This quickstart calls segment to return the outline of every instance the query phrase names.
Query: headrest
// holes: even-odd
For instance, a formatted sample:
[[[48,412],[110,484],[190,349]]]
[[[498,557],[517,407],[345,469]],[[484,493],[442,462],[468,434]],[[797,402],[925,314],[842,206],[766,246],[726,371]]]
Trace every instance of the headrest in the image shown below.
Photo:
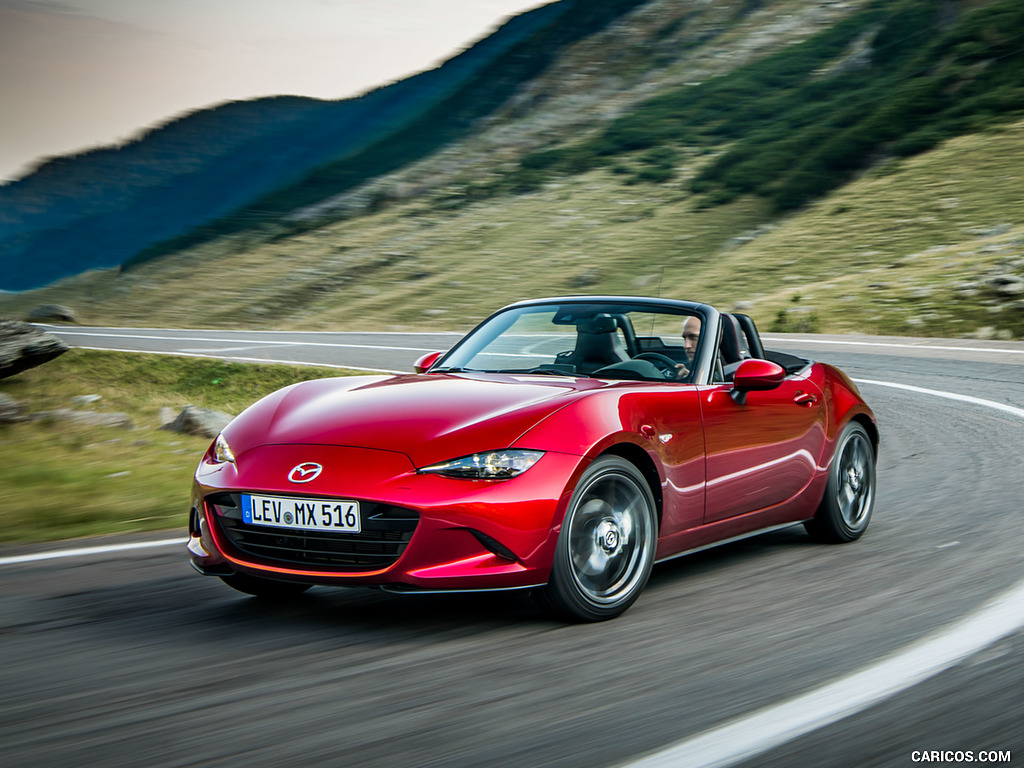
[[[737,362],[750,357],[744,334],[737,319],[726,313],[722,313],[722,337],[720,347],[724,364],[728,364]]]
[[[616,319],[607,313],[603,313],[595,316],[578,322],[577,328],[580,333],[601,334],[614,332],[617,327]]]

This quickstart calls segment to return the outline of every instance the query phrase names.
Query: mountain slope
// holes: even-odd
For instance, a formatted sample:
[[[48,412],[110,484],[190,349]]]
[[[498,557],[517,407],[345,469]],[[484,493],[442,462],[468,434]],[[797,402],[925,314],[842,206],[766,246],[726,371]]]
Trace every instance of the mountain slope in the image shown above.
[[[751,192],[769,199],[777,211],[797,208],[835,188],[885,154],[909,157],[945,140],[1024,113],[1024,4],[1011,0],[981,3],[922,0],[879,1],[807,40],[708,82],[666,90],[616,119],[589,139],[525,156],[511,182],[519,187],[539,184],[559,173],[572,173],[610,164],[622,156],[650,149],[654,167],[677,146],[729,147],[692,181],[692,190],[703,195],[705,204],[719,204]]]
[[[115,266],[134,256],[141,249],[231,211],[269,190],[296,180],[314,168],[355,151],[403,125],[450,96],[565,9],[552,4],[514,18],[494,34],[437,68],[355,98],[336,102],[283,97],[228,104],[196,112],[149,131],[124,146],[100,149],[48,161],[27,177],[0,187],[0,289],[32,288],[89,268]]]
[[[382,132],[363,149],[316,168],[293,183],[279,188],[205,227],[142,252],[127,263],[136,264],[206,239],[249,229],[254,218],[262,220],[283,216],[296,209],[316,204],[427,157],[445,145],[470,135],[478,123],[504,104],[523,84],[544,71],[566,47],[599,31],[615,20],[648,0],[563,0],[538,10],[547,10],[550,14],[542,25],[481,67],[456,90],[393,132]]]

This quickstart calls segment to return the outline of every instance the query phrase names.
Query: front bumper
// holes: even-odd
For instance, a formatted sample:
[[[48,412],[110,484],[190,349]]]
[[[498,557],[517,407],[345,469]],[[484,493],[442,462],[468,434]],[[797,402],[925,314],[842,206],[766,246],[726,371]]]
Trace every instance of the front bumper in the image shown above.
[[[237,465],[202,462],[196,472],[188,547],[194,568],[208,575],[225,575],[235,572],[283,580],[339,586],[378,586],[404,590],[463,590],[523,588],[547,583],[561,521],[573,487],[586,462],[579,456],[549,452],[521,476],[505,481],[475,481],[418,473],[404,455],[387,451],[327,446],[264,446],[237,456]],[[363,531],[359,534],[313,534],[246,525],[241,520],[236,506],[239,493],[251,491],[270,494],[360,501]],[[315,481],[298,486],[287,481],[289,469],[306,460],[320,463],[325,469]]]

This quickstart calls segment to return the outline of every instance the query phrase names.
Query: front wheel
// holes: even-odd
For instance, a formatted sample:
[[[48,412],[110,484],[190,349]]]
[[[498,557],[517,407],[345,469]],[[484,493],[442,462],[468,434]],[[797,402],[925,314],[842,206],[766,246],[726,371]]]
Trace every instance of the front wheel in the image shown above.
[[[538,594],[541,603],[556,615],[576,621],[599,621],[614,618],[631,606],[645,586],[652,570],[657,540],[657,520],[653,495],[644,477],[632,463],[615,456],[605,456],[597,459],[584,473],[571,498],[557,543],[550,581]]]
[[[876,489],[876,465],[874,448],[863,426],[853,421],[844,430],[839,439],[830,469],[825,493],[815,517],[804,524],[809,534],[817,540],[832,543],[843,543],[858,539],[867,528],[873,508]]]
[[[300,594],[308,589],[313,585],[291,582],[287,582],[261,578],[237,572],[220,577],[225,584],[240,592],[269,600],[277,600]]]

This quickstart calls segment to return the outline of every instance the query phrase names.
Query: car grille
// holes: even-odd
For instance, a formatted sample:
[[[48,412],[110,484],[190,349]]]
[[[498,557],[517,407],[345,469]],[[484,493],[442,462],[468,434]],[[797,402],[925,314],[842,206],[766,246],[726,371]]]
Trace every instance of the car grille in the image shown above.
[[[255,563],[326,571],[362,571],[383,569],[397,561],[410,540],[419,520],[418,513],[412,510],[364,501],[360,501],[361,534],[311,531],[284,531],[243,523],[240,493],[220,493],[208,497],[206,501],[218,530],[236,552]]]

